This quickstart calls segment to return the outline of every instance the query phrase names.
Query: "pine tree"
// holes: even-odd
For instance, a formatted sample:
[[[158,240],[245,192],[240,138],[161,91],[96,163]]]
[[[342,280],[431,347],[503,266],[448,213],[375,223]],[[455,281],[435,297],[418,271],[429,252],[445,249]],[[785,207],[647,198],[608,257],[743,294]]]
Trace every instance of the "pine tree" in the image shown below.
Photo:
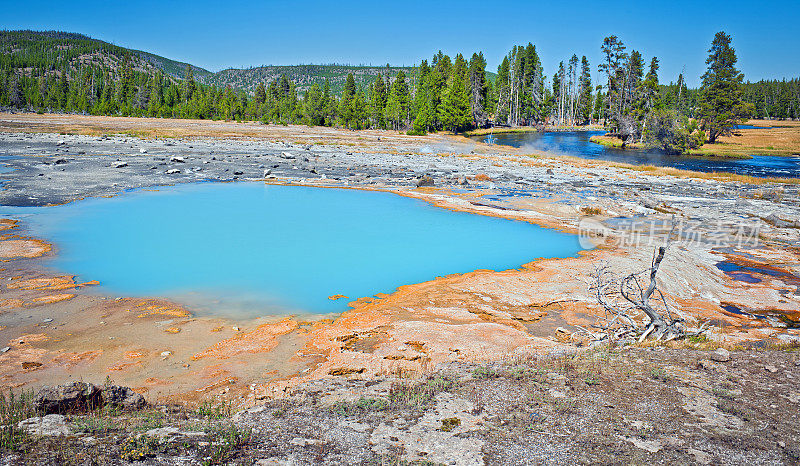
[[[371,86],[370,99],[370,117],[372,121],[372,126],[376,128],[384,128],[384,110],[386,106],[387,98],[387,88],[385,83],[383,77],[379,75]]]
[[[607,80],[606,87],[605,112],[607,124],[611,122],[611,127],[617,124],[617,118],[622,112],[622,107],[625,72],[625,68],[624,64],[627,60],[627,55],[624,44],[615,34],[605,38],[601,47],[604,57],[604,61],[599,64],[598,70],[606,75]]]
[[[506,122],[510,124],[510,117],[509,108],[511,99],[510,72],[510,62],[507,55],[498,67],[496,81],[496,90],[497,102],[495,112],[495,121],[500,122]]]
[[[311,126],[320,126],[325,124],[325,103],[323,97],[323,92],[318,83],[314,83],[305,94],[304,99],[304,111],[306,119],[306,123]]]
[[[184,100],[188,101],[191,99],[196,87],[196,84],[194,80],[192,67],[189,65],[187,65],[185,70],[184,79]]]
[[[742,87],[743,75],[736,67],[737,58],[734,50],[731,46],[731,37],[723,32],[718,32],[715,36],[706,61],[708,68],[702,77],[702,83],[700,93],[700,102],[699,117],[702,122],[703,130],[707,132],[709,142],[713,144],[720,135],[729,134],[731,129],[742,121],[749,111],[742,98]]]
[[[354,97],[350,102],[351,110],[351,127],[356,130],[366,128],[368,119],[367,104],[367,99],[363,92],[357,91]]]
[[[593,110],[593,105],[591,75],[591,70],[589,62],[585,55],[581,60],[581,73],[579,81],[579,86],[580,92],[578,104],[578,123],[582,124],[586,124],[590,123]]]
[[[24,106],[24,97],[20,86],[19,79],[15,74],[10,79],[9,89],[8,94],[10,103],[15,107],[20,108]]]
[[[408,87],[405,81],[405,75],[403,71],[399,71],[394,82],[391,87],[384,113],[385,120],[390,124],[391,128],[397,130],[404,125],[408,117],[408,110],[409,102]]]
[[[259,82],[256,88],[254,96],[255,104],[260,107],[265,103],[266,99],[266,92],[265,87],[263,82]]]
[[[354,111],[353,100],[355,99],[356,91],[356,87],[353,74],[349,73],[347,77],[342,95],[339,104],[339,116],[343,125],[349,129],[352,129],[354,118],[353,109]]]
[[[416,116],[414,121],[413,128],[417,133],[424,133],[435,129],[436,119],[436,108],[439,97],[437,94],[437,81],[438,79],[436,70],[428,67],[427,62],[423,59],[420,69],[417,92],[415,97],[417,107]]]
[[[329,79],[326,78],[323,88],[323,94],[322,98],[325,106],[325,125],[329,126],[333,126],[337,118],[337,114],[338,102],[331,92],[330,83]]]
[[[488,119],[485,110],[485,106],[488,90],[485,70],[486,62],[483,56],[482,52],[478,53],[473,53],[469,63],[469,71],[470,105],[471,109],[472,119],[476,126],[481,127],[485,125]]]
[[[454,132],[461,131],[469,127],[471,120],[471,114],[470,99],[467,80],[467,67],[462,55],[458,54],[455,62],[452,67],[452,75],[448,86],[438,111],[440,120],[443,128]]]

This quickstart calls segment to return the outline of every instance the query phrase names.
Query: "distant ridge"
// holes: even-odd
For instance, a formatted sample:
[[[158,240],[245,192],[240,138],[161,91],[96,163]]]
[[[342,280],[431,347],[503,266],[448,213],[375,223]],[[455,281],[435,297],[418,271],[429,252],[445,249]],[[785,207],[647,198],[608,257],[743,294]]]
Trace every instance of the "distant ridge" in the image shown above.
[[[195,65],[167,58],[150,52],[122,47],[78,33],[60,31],[2,30],[0,34],[0,54],[26,54],[30,57],[39,54],[52,54],[54,49],[63,56],[58,65],[62,67],[79,59],[79,55],[94,54],[103,56],[100,60],[112,67],[117,66],[126,59],[133,58],[134,66],[140,71],[154,74],[156,70],[177,79],[184,79],[187,66],[191,67],[194,77],[198,82],[224,88],[229,86],[233,89],[253,93],[259,83],[267,84],[285,74],[297,87],[302,94],[315,83],[322,85],[329,80],[333,94],[340,94],[348,74],[352,73],[357,86],[366,87],[380,75],[394,77],[401,69],[406,75],[409,83],[413,85],[415,67],[381,66],[337,64],[268,65],[243,68],[229,68],[215,73]],[[487,78],[493,81],[495,74],[487,71]],[[70,54],[72,48],[77,50]]]

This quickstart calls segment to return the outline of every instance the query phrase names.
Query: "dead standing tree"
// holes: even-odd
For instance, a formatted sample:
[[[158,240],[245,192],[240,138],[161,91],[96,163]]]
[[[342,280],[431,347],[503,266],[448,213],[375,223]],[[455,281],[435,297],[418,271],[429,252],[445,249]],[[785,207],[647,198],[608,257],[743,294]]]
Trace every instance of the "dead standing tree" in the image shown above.
[[[614,274],[606,263],[597,268],[594,277],[594,284],[589,288],[595,298],[605,311],[605,316],[598,319],[597,323],[591,326],[595,332],[581,327],[577,327],[596,342],[615,340],[637,340],[641,342],[649,337],[657,341],[661,340],[668,341],[702,333],[707,330],[705,324],[695,331],[689,332],[685,325],[685,319],[673,314],[662,292],[658,289],[657,274],[667,250],[667,245],[658,247],[654,254],[650,268],[641,272],[629,274],[621,278]]]

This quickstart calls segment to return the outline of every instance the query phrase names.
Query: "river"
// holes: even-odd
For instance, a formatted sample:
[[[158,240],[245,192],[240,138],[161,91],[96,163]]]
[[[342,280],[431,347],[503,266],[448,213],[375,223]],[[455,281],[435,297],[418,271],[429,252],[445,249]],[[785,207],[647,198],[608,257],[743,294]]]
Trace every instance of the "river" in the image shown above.
[[[639,150],[610,148],[588,141],[591,136],[604,134],[604,131],[570,131],[568,132],[520,132],[475,136],[471,138],[478,141],[524,148],[537,151],[544,151],[560,155],[567,155],[590,159],[596,159],[627,163],[674,167],[681,169],[705,172],[727,172],[758,177],[800,177],[800,157],[795,156],[789,157],[753,155],[753,159],[731,159],[700,157],[691,157],[670,155],[658,150]]]

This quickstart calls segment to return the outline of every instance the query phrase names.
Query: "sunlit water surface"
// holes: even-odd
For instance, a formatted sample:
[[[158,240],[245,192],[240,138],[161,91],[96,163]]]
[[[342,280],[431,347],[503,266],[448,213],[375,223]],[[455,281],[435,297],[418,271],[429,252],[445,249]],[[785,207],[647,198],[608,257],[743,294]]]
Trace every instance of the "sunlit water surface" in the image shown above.
[[[605,134],[605,131],[572,131],[568,132],[524,132],[492,134],[472,137],[478,141],[524,148],[536,151],[546,151],[561,155],[569,155],[584,158],[606,160],[625,163],[675,167],[676,168],[704,172],[726,172],[759,177],[800,177],[800,157],[766,156],[753,155],[751,159],[735,159],[690,157],[670,155],[658,150],[638,150],[613,148],[594,143],[589,140],[591,136]],[[742,124],[741,129],[751,128]]]
[[[55,254],[46,263],[50,268],[76,275],[82,280],[100,280],[102,291],[125,296],[164,296],[186,304],[198,313],[239,317],[289,313],[325,313],[346,310],[348,300],[329,300],[329,296],[341,294],[353,299],[394,291],[398,286],[426,281],[442,275],[485,269],[503,270],[517,267],[536,258],[573,256],[581,249],[575,236],[517,221],[449,211],[415,199],[383,192],[265,185],[258,183],[206,183],[150,190],[138,190],[112,198],[93,198],[55,207],[22,208],[0,207],[0,214],[23,219],[30,233],[55,243]]]

